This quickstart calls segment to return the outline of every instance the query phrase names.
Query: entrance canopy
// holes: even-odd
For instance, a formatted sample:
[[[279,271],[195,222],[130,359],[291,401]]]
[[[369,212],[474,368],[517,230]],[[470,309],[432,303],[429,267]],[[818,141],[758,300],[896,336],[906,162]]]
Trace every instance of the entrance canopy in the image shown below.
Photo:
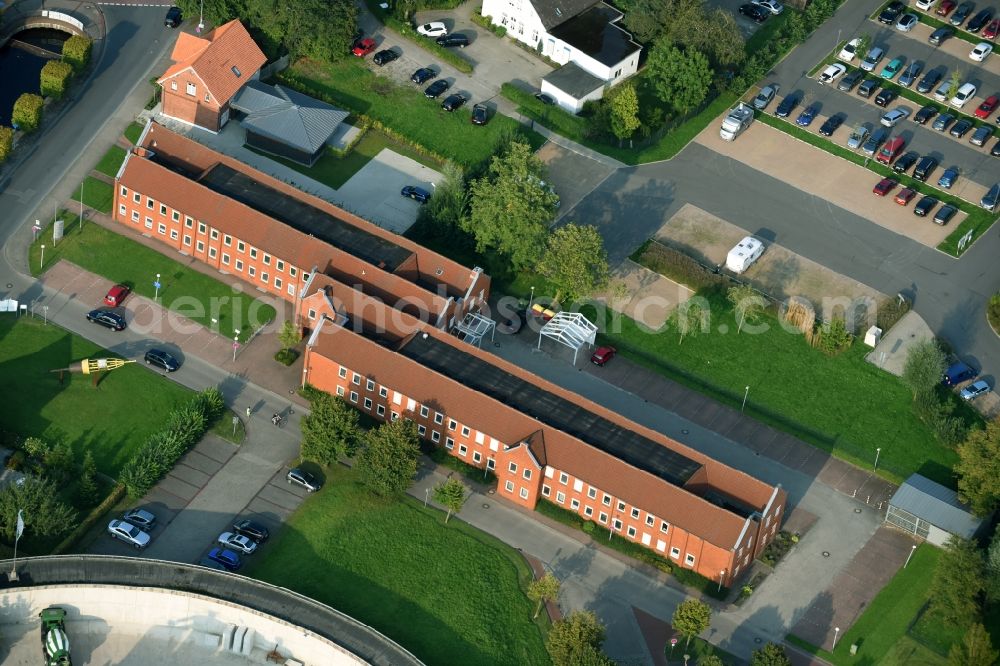
[[[494,341],[495,325],[494,321],[477,313],[467,313],[461,322],[457,323],[454,327],[462,340],[481,347],[482,338],[488,333],[491,337]]]
[[[557,312],[539,331],[538,349],[540,349],[543,336],[548,337],[574,350],[574,364],[576,363],[578,350],[585,345],[593,346],[596,339],[597,326],[588,320],[581,313],[565,312]]]

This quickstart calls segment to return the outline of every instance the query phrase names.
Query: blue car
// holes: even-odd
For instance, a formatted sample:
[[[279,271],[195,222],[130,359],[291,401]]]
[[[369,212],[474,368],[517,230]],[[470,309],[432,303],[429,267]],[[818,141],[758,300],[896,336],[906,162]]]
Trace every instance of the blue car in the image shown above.
[[[242,563],[238,555],[231,550],[219,548],[213,548],[208,555],[208,559],[221,565],[230,571],[236,571],[241,567]]]
[[[945,189],[950,189],[954,184],[958,177],[958,170],[953,167],[945,170],[941,177],[939,178],[938,183],[939,186]]]
[[[803,127],[809,126],[813,122],[819,111],[819,104],[811,104],[802,111],[796,120],[796,124]]]
[[[415,200],[422,204],[427,202],[431,198],[431,193],[419,187],[407,185],[403,187],[401,191],[401,196],[410,198]]]

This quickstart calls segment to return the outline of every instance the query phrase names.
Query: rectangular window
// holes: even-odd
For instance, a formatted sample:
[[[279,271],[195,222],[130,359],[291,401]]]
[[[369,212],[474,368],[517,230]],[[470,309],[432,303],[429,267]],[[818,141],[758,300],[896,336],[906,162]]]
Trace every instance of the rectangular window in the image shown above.
[[[265,253],[262,258],[263,264],[266,265],[270,265],[271,257],[271,256]]]
[[[372,402],[370,398],[365,398],[364,401],[364,409],[369,410],[370,410],[372,406]]]
[[[630,526],[627,530],[627,534],[630,538],[634,538],[636,534],[636,530],[635,528]]]
[[[247,272],[249,277],[251,277],[251,278],[255,276],[256,270],[254,266],[248,266],[248,268]]]
[[[481,462],[482,458],[481,453],[478,451],[474,451],[473,454],[473,458],[474,462],[478,463]]]
[[[243,270],[243,263],[240,259],[235,262],[235,268],[238,272],[242,272]]]
[[[521,487],[523,488],[520,488],[519,494],[522,499],[528,499],[529,493],[527,489],[528,488]]]
[[[591,487],[588,488],[588,497],[591,499],[596,499],[597,492],[595,488],[591,486]]]
[[[309,309],[308,312],[308,317],[311,321],[316,319],[316,311],[313,309]]]
[[[219,234],[218,230],[214,229],[213,228],[210,232],[210,236],[211,240],[218,240],[219,236]]]
[[[184,245],[187,246],[191,246],[192,240],[190,236],[186,235],[185,234],[183,241]],[[149,218],[146,219],[149,220]]]
[[[146,204],[147,209],[152,210],[154,209],[154,201],[150,198],[147,197]]]
[[[201,222],[199,222],[198,229],[198,233],[201,234],[205,234],[207,229],[205,223]]]
[[[693,554],[687,553],[685,556],[685,564],[688,565],[694,565],[695,561],[695,558]]]
[[[162,235],[166,235],[166,225],[162,223],[158,223],[158,233]]]
[[[652,526],[655,524],[655,520],[654,516],[647,514],[646,519],[645,521],[647,526]]]
[[[269,274],[265,272],[261,274],[261,281],[266,284],[269,282]]]
[[[436,412],[434,418],[434,423],[440,425],[443,423],[443,416],[440,412]]]
[[[345,393],[344,387],[340,386],[338,386],[336,392],[338,396],[343,397]]]
[[[418,435],[423,436],[426,434],[426,427],[423,425],[418,425]]]
[[[635,519],[639,518],[640,514],[640,510],[637,508],[633,507],[631,511],[631,517]]]
[[[127,214],[127,208],[124,204],[120,204],[119,210],[119,214],[123,216]]]
[[[441,436],[439,431],[432,431],[431,434],[431,438],[434,443],[439,442]]]
[[[188,82],[186,87],[186,91],[188,95],[192,95],[192,96],[196,95],[196,85],[192,83]]]
[[[274,288],[280,291],[282,287],[282,281],[281,279],[276,277],[274,280]]]
[[[252,247],[251,246],[250,253],[250,257],[256,260],[257,256],[257,249]]]
[[[660,529],[662,533],[667,533],[669,529],[669,524],[665,521],[661,521]]]
[[[460,455],[465,456],[467,453],[467,448],[464,444],[459,446],[459,451]]]
[[[188,229],[193,227],[193,219],[189,217],[185,216],[185,225]]]
[[[380,387],[379,389],[379,393],[380,397],[385,398],[387,398],[388,394],[387,388],[385,387]]]
[[[295,285],[290,283],[287,287],[287,291],[289,295],[294,295],[294,291]]]
[[[229,246],[231,246],[232,242],[232,237],[227,234],[223,236],[223,241],[224,245]]]
[[[623,501],[619,501],[617,506],[617,510],[619,511],[623,511],[627,508],[626,507],[625,503]]]
[[[374,391],[375,389],[375,384],[373,380],[369,379],[366,382],[366,390],[370,391]]]
[[[127,196],[128,192],[127,188],[123,186],[121,186],[120,191],[120,195],[123,196]]]
[[[296,277],[297,273],[297,269],[293,266],[289,266],[289,273],[290,277]]]
[[[164,203],[163,205],[161,202],[160,207],[160,214],[162,215],[166,215],[167,213],[167,208]]]
[[[530,480],[532,475],[532,473],[530,469],[525,468],[523,471],[523,478],[526,480]]]
[[[451,437],[447,437],[446,440],[446,448],[449,449],[453,449],[454,447],[454,441]]]
[[[173,211],[172,212],[172,221],[177,222],[179,221],[180,217],[179,212],[175,210]]]
[[[672,547],[670,552],[670,556],[675,559],[679,557],[680,556],[680,552],[679,548],[675,547]]]
[[[361,376],[357,373],[353,373],[352,379],[352,383],[356,385],[360,385],[361,381]],[[309,311],[312,312],[312,310]]]
[[[148,229],[152,229],[153,227],[153,222],[152,218],[146,216],[145,220],[145,224],[144,226]],[[187,243],[188,245],[191,243]]]
[[[223,252],[222,256],[221,261],[223,265],[227,265],[227,267],[230,263],[230,258],[229,254]]]
[[[277,260],[276,263],[276,269],[279,273],[284,271],[284,262],[281,260]]]
[[[210,258],[216,258],[217,254],[217,249],[214,247],[210,247],[208,253]]]
[[[357,403],[358,399],[358,395],[357,393],[352,391],[350,394],[350,401],[353,403]]]
[[[178,239],[179,235],[177,230],[171,230],[170,233],[170,238],[175,241]]]
[[[606,524],[608,520],[608,517],[606,513],[602,512],[599,515],[599,522],[603,524]]]
[[[518,467],[516,463],[514,462],[510,462],[509,465],[509,471],[516,474],[517,472]]]
[[[425,406],[421,406],[420,409],[420,416],[423,418],[427,418],[429,415],[429,409]]]
[[[385,412],[385,406],[380,404],[376,406],[376,411],[378,416],[384,416]]]
[[[205,249],[204,242],[200,240],[196,242],[196,248],[199,253],[203,253]]]
[[[131,214],[132,220],[136,222],[140,221],[140,214],[137,210],[133,210]]]
[[[133,199],[135,203],[140,203],[141,201],[141,195],[137,192],[133,194]]]
[[[465,426],[463,426],[462,431],[462,436],[464,437],[468,437],[470,433],[470,431],[469,427]]]
[[[602,503],[607,506],[611,506],[611,498],[608,494],[604,494],[602,499]]]
[[[560,480],[559,478],[560,483],[564,485],[568,483],[568,475],[565,473],[560,473]]]
[[[556,495],[556,499],[559,504],[564,504],[565,502],[565,494],[561,491],[557,491]]]
[[[347,370],[345,367],[341,366],[338,373],[340,378],[346,378],[347,374]]]
[[[590,517],[593,515],[593,508],[589,506],[585,506],[584,511],[585,516]]]
[[[238,241],[237,244],[237,250],[242,253],[245,252],[245,243],[242,241]]]
[[[449,419],[448,429],[452,431],[456,430],[457,424],[457,422],[452,419]]]
[[[399,414],[394,412],[391,415],[391,421],[395,421],[399,418]]]
[[[621,529],[623,525],[621,521],[622,520],[615,518],[617,519],[613,519],[613,527],[615,531],[621,531]]]
[[[507,492],[513,492],[514,490],[514,485],[512,481],[507,481],[505,485],[505,488]]]
[[[571,508],[574,510],[578,510],[580,506],[580,502],[576,499],[572,499],[574,500],[571,500]]]
[[[549,486],[547,485],[543,485],[542,488],[542,495],[545,497],[549,497],[551,491]]]

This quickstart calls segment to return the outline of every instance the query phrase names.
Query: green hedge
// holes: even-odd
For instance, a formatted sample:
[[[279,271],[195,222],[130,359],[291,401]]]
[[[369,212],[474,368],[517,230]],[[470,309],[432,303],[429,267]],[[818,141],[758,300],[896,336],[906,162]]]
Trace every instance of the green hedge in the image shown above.
[[[40,91],[43,96],[50,97],[57,100],[61,99],[65,93],[69,82],[73,74],[73,68],[69,63],[60,61],[50,60],[43,66],[40,76]]]
[[[63,60],[71,65],[75,71],[79,72],[86,67],[89,62],[91,56],[93,43],[91,39],[82,36],[74,35],[64,42],[63,47],[62,56]]]
[[[10,156],[13,150],[14,129],[4,126],[0,126],[0,164],[4,163]]]
[[[19,129],[27,133],[33,132],[37,130],[41,123],[44,104],[44,100],[40,95],[29,93],[24,93],[15,102],[12,115],[12,122]]]
[[[118,483],[107,497],[87,515],[69,535],[53,549],[52,554],[57,555],[68,551],[109,511],[125,496],[126,490],[124,484]]]

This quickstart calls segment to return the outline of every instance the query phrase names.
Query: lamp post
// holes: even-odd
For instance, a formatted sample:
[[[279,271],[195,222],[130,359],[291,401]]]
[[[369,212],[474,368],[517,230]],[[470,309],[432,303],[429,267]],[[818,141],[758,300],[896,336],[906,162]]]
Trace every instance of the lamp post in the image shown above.
[[[196,29],[196,33],[200,34],[204,28],[203,15],[203,6],[204,2],[201,0],[200,7],[200,15],[199,22]]]
[[[237,350],[240,346],[238,341],[240,332],[238,329],[234,329],[235,332],[233,346],[233,362],[237,361],[236,360],[236,354]]]
[[[915,544],[911,546],[911,550],[907,557],[903,568],[905,569],[907,566],[911,558],[917,547]]]
[[[45,244],[42,244],[41,246],[40,265],[40,269],[43,267],[44,263],[44,256]]]
[[[160,278],[161,274],[157,273],[156,278],[154,282],[155,293],[154,297],[154,301],[158,300],[158,292],[161,286]]]
[[[43,319],[44,325],[47,325],[47,312],[50,306],[46,305],[42,305],[43,311]]]
[[[877,471],[877,466],[881,448],[877,446],[876,451],[876,455],[874,464],[873,471]]]
[[[750,386],[748,384],[745,388],[745,393],[742,404],[741,409],[741,413],[743,413],[744,412]]]
[[[533,299],[535,288],[534,286],[531,286],[531,295],[529,299],[528,310],[530,311],[531,307],[533,303]]]
[[[426,508],[428,504],[430,488],[428,487],[429,488],[425,488],[425,498],[424,507]]]
[[[833,643],[831,651],[835,650],[840,629],[839,630],[839,626],[834,628],[835,634],[833,639]]]
[[[724,568],[720,573],[719,587],[718,590],[720,594],[723,583],[724,578],[726,571]]]

